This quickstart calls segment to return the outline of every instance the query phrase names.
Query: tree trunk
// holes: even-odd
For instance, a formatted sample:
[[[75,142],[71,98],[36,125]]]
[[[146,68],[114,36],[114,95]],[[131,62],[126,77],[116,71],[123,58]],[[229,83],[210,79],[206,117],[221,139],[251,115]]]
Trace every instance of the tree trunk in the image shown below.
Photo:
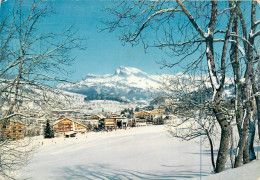
[[[248,142],[249,156],[249,160],[251,161],[255,159],[256,159],[256,157],[254,149],[254,145],[255,131],[255,123],[251,121],[250,120],[249,127],[249,131]]]
[[[248,143],[248,139],[245,144],[245,146],[243,152],[243,164],[246,164],[250,162],[249,157],[249,150],[248,146],[249,148]]]
[[[216,173],[216,170],[214,158],[214,152],[213,143],[211,138],[207,129],[206,130],[206,134],[208,138],[210,144],[211,154],[211,161],[214,173],[215,171]]]
[[[246,145],[247,143],[247,134],[243,133],[242,134],[240,138],[237,150],[237,154],[235,160],[235,167],[234,165],[235,169],[237,167],[243,166],[242,165],[243,154],[245,156],[249,156],[245,153],[249,153],[245,151],[244,153],[244,150],[245,146],[247,150],[248,149]],[[246,157],[243,159],[246,160]],[[245,162],[246,164],[246,161]]]
[[[216,173],[218,173],[224,170],[225,170],[225,166],[227,158],[229,147],[230,138],[231,132],[231,127],[227,120],[220,122],[221,128],[221,138],[220,145],[219,149],[218,154],[216,165]]]
[[[257,115],[258,129],[258,135],[259,137],[258,137],[260,141],[260,105],[259,99],[258,97],[256,101],[257,107]]]
[[[256,100],[257,115],[257,119],[258,129],[258,137],[260,141],[260,106],[259,97],[257,97]],[[260,77],[259,80],[259,88],[257,89],[260,89]],[[260,67],[260,65],[258,66]],[[260,70],[260,68],[258,69]]]
[[[231,143],[230,148],[230,155],[231,167],[234,168],[234,156],[233,152],[234,148],[234,140],[233,133],[233,129],[231,126],[231,132],[230,145]]]
[[[238,134],[240,134],[239,145],[238,143],[237,154],[235,160],[235,168],[238,167],[242,166],[242,159],[246,160],[243,162],[246,163],[249,159],[247,161],[247,157],[249,157],[249,150],[244,152],[244,150],[245,146],[248,150],[248,146],[246,146],[247,142],[248,134],[248,130],[250,115],[250,104],[248,101],[246,104],[246,110],[243,118],[243,122],[242,123],[243,127],[240,133]],[[243,154],[246,157],[244,158],[243,159]]]
[[[229,149],[229,145],[231,133],[231,128],[230,121],[226,118],[225,114],[221,108],[222,104],[220,102],[221,97],[222,93],[222,88],[219,88],[216,92],[213,101],[213,108],[213,112],[221,128],[221,137],[216,164],[216,174],[225,170],[225,166],[227,159]],[[219,86],[222,87],[224,86]]]

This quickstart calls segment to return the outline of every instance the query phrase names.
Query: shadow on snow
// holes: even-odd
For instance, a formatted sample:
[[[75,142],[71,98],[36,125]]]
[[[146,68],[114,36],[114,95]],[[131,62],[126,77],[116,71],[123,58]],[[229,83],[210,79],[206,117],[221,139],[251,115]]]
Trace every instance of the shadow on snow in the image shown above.
[[[60,179],[115,179],[178,179],[195,178],[200,176],[200,172],[186,171],[177,171],[157,172],[153,172],[151,173],[136,171],[120,169],[114,169],[108,165],[100,164],[96,164],[88,166],[83,165],[79,165],[72,167],[66,167],[59,171],[58,171]],[[203,173],[202,176],[205,176],[209,174]]]

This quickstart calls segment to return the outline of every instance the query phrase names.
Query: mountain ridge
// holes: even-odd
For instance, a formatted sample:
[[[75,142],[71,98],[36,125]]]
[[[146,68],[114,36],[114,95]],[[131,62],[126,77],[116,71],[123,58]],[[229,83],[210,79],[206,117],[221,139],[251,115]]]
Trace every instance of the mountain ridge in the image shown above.
[[[80,94],[88,96],[84,99],[88,101],[95,100],[109,100],[113,99],[120,102],[129,102],[145,104],[149,104],[153,97],[160,93],[165,87],[163,86],[175,86],[174,88],[180,87],[184,85],[190,91],[197,91],[200,84],[201,78],[202,78],[206,88],[211,88],[210,81],[208,75],[206,74],[201,77],[197,77],[186,75],[182,73],[178,73],[177,75],[149,75],[137,68],[120,66],[119,68],[115,70],[113,74],[98,75],[90,74],[86,75],[86,78],[75,83],[58,84],[58,89]],[[232,84],[232,78],[226,78],[227,82],[226,83],[227,86]],[[229,96],[231,95],[233,90],[224,91]],[[174,81],[175,82],[182,83],[174,85]]]
[[[149,101],[153,95],[150,93],[154,92],[160,88],[161,84],[159,80],[160,76],[153,75],[151,76],[137,68],[120,66],[113,74],[97,75],[89,74],[82,80],[72,84],[73,83],[60,84],[56,87],[59,89],[65,90],[71,92],[82,94],[87,96],[98,97],[97,95],[119,97],[127,101],[144,101],[142,100]]]

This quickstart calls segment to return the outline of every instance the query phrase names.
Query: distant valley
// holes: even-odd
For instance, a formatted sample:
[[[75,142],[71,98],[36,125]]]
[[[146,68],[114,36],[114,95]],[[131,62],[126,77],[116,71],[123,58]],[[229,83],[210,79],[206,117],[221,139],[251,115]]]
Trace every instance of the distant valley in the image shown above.
[[[205,85],[205,88],[210,89],[211,87],[208,75],[204,75],[203,77],[193,77],[180,73],[176,75],[150,75],[136,68],[130,67],[125,67],[121,66],[112,74],[100,75],[88,74],[85,79],[74,83],[70,83],[60,84],[57,87],[58,89],[82,95],[84,95],[84,101],[87,102],[99,100],[104,100],[115,101],[121,103],[125,103],[145,105],[149,105],[152,100],[165,90],[165,85],[173,85],[175,89],[179,87],[184,86],[189,89],[189,92],[197,93],[201,78],[202,78]],[[234,90],[232,83],[232,78],[226,78],[226,84],[224,94],[227,98],[232,96]],[[177,81],[180,83],[176,85],[171,84]],[[210,94],[207,96],[211,96]]]

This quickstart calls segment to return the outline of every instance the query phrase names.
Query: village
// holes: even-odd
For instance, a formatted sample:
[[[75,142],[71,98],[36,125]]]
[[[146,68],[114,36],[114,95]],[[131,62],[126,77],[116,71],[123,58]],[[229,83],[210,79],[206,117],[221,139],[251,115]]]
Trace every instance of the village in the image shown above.
[[[83,113],[78,110],[53,110],[47,115],[43,117],[37,119],[37,114],[31,115],[31,118],[18,116],[11,119],[9,121],[6,125],[2,124],[0,128],[4,130],[4,138],[11,140],[15,140],[22,139],[26,137],[45,136],[46,129],[47,123],[50,128],[52,135],[46,137],[64,137],[68,138],[72,137],[76,137],[77,134],[85,134],[88,132],[111,131],[115,131],[118,129],[123,129],[127,130],[128,128],[137,127],[157,125],[170,124],[174,123],[177,120],[176,115],[166,113],[161,109],[155,109],[150,111],[146,110],[142,110],[135,112],[132,110],[126,109],[118,113],[104,113],[104,112],[93,114],[87,114]]]

